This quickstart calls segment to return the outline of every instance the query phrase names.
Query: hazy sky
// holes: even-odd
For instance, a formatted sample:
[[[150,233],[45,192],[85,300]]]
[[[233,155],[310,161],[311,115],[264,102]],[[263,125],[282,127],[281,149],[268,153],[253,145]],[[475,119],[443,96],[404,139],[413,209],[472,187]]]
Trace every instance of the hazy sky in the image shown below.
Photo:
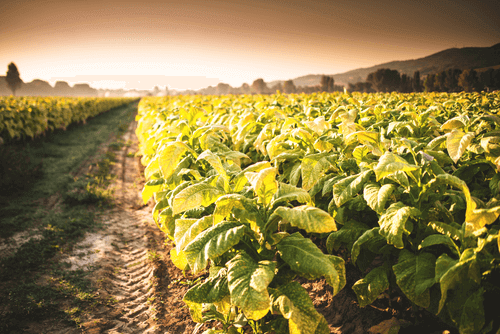
[[[94,79],[90,84],[94,87],[152,88],[147,86],[155,83],[181,89],[198,89],[221,81],[236,87],[261,77],[266,81],[289,79],[308,74],[335,74],[361,67],[367,67],[389,61],[419,58],[451,47],[490,46],[500,42],[500,1],[430,0],[398,0],[359,1],[347,0],[315,1],[243,0],[231,1],[209,0],[114,1],[106,0],[13,0],[3,1],[0,11],[0,75],[7,71],[7,65],[12,61],[16,64],[25,82],[38,78],[52,83],[61,78],[71,83]],[[158,81],[126,83],[117,75],[148,75]],[[192,76],[191,80],[180,80],[181,76]]]

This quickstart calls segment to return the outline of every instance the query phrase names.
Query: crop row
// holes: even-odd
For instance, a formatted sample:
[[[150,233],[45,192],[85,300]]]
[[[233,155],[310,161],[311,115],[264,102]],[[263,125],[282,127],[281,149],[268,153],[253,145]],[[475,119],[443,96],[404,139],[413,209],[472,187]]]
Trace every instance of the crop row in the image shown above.
[[[11,97],[0,97],[0,138],[6,141],[29,137],[33,138],[46,132],[56,129],[65,129],[69,125],[76,122],[84,122],[87,118],[92,117],[116,107],[132,102],[131,98],[81,98],[59,97]]]
[[[324,277],[336,293],[345,286],[345,261],[350,261],[364,273],[364,277],[352,286],[361,308],[398,289],[417,307],[425,308],[463,333],[487,332],[500,327],[495,311],[486,307],[500,297],[499,239],[500,188],[500,93],[491,93],[429,94],[334,94],[160,98],[144,99],[140,102],[137,131],[147,181],[143,193],[145,203],[153,196],[156,203],[153,216],[158,225],[175,244],[170,257],[179,268],[197,273],[209,268],[209,277],[189,290],[184,299],[195,321],[220,320],[224,331],[241,332],[244,325],[249,325],[255,333],[277,331],[287,327],[291,333],[328,333],[325,318],[315,311],[306,291],[294,280],[298,275],[309,279]],[[327,254],[309,239],[311,235],[326,239]]]

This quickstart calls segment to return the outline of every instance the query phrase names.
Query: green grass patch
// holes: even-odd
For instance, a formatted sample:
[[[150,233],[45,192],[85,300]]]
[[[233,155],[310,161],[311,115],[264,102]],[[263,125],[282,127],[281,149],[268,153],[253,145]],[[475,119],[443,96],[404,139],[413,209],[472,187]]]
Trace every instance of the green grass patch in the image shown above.
[[[113,109],[89,120],[85,125],[75,124],[68,127],[67,131],[57,130],[33,141],[23,142],[1,147],[0,155],[5,153],[5,157],[0,156],[3,179],[5,183],[9,183],[7,187],[0,187],[0,231],[0,238],[6,238],[33,225],[37,221],[33,217],[38,209],[32,203],[59,193],[60,195],[69,187],[73,180],[70,174],[76,171],[83,161],[95,153],[99,146],[108,140],[113,135],[119,136],[125,132],[134,118],[137,107],[137,102],[130,105]],[[101,174],[107,175],[113,157],[111,151],[106,158],[109,160],[105,169],[106,162],[101,163],[102,166],[98,166]],[[121,144],[112,143],[113,147]]]
[[[100,156],[88,173],[76,178],[72,175],[88,157],[95,154],[99,146],[114,136],[120,137],[134,119],[137,103],[115,109],[91,119],[84,125],[72,125],[65,131],[57,131],[34,142],[18,143],[9,147],[9,152],[22,152],[19,162],[28,157],[30,161],[41,162],[41,173],[28,183],[22,184],[23,180],[9,192],[0,190],[0,237],[8,237],[17,232],[28,229],[40,238],[33,238],[21,246],[12,254],[0,260],[0,299],[6,307],[0,317],[0,333],[15,333],[22,332],[27,320],[58,319],[78,326],[82,312],[94,305],[110,302],[99,299],[88,278],[92,271],[69,271],[66,264],[53,261],[54,255],[68,253],[87,231],[94,230],[102,227],[96,221],[95,216],[97,212],[105,207],[113,205],[112,194],[109,186],[114,177],[110,172],[117,155],[114,151],[127,144],[118,140],[109,145],[110,149]],[[63,201],[54,206],[47,205],[49,198],[63,198]]]

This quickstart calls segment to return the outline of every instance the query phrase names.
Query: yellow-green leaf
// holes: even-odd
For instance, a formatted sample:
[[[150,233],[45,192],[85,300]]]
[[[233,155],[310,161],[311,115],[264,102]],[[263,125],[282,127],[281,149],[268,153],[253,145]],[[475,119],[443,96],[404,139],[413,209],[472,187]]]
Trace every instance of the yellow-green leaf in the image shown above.
[[[172,209],[174,215],[188,210],[202,206],[206,207],[215,202],[218,198],[224,194],[222,190],[209,184],[203,183],[200,183],[189,186],[181,191],[174,197],[173,202]]]
[[[245,175],[255,192],[259,199],[259,202],[267,206],[269,205],[274,195],[278,189],[278,183],[276,180],[276,175],[277,171],[275,167],[271,167],[262,170],[258,173],[252,172],[246,172]]]
[[[395,189],[395,185],[391,184],[387,184],[380,186],[376,183],[367,183],[364,187],[363,195],[365,200],[372,209],[378,213],[382,213],[385,209],[385,205],[390,196]]]
[[[324,211],[316,207],[306,205],[292,208],[281,206],[276,209],[270,217],[278,216],[292,225],[311,233],[324,233],[336,231],[337,227],[334,218]]]
[[[364,185],[369,179],[373,170],[367,170],[359,174],[350,176],[343,179],[339,181],[333,185],[333,196],[336,206],[339,207],[351,199],[362,190]]]
[[[273,309],[275,308],[281,313],[283,317],[289,321],[289,330],[290,334],[326,334],[330,333],[328,325],[324,317],[317,312],[306,290],[297,282],[294,281],[281,286],[277,289],[272,291],[272,299]]]
[[[406,160],[399,156],[395,154],[390,152],[386,152],[380,159],[377,165],[374,169],[376,176],[376,182],[383,178],[394,174],[398,172],[408,172],[419,169],[419,167],[413,164],[409,164]]]
[[[228,281],[231,298],[231,303],[241,308],[246,317],[253,320],[258,320],[264,317],[270,311],[271,302],[267,288],[274,277],[275,263],[270,261],[265,261],[255,262],[251,257],[244,253],[240,253],[233,258],[227,263],[228,271]]]
[[[474,133],[465,133],[460,130],[455,129],[450,133],[448,134],[447,141],[447,147],[448,153],[452,160],[457,163],[460,158],[463,154],[475,136]]]

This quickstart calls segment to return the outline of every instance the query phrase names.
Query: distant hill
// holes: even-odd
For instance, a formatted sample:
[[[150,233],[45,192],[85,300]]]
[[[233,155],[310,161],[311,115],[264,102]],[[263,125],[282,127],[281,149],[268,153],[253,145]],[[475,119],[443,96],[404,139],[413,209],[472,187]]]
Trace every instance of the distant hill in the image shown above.
[[[403,61],[394,61],[377,65],[367,68],[361,68],[338,74],[330,75],[334,77],[335,84],[345,85],[361,81],[365,81],[368,74],[382,68],[387,68],[397,70],[402,74],[414,75],[412,74],[418,70],[422,77],[432,73],[438,72],[452,68],[465,69],[481,69],[500,65],[500,42],[490,47],[477,47],[455,48],[448,49],[422,58]],[[321,74],[316,75],[307,75],[293,79],[295,86],[308,86],[319,85]],[[280,81],[274,81],[268,84],[269,88]]]

